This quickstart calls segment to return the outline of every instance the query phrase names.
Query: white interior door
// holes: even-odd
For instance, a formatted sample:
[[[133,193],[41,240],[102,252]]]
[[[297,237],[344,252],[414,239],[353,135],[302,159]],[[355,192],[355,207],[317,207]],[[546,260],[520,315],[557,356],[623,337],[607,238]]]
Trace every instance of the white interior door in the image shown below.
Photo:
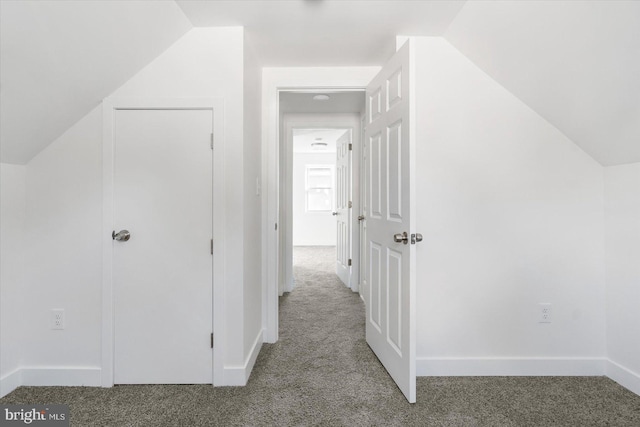
[[[411,119],[410,87],[412,78],[410,74],[411,66],[410,46],[407,42],[383,68],[367,88],[367,121],[365,135],[368,157],[366,239],[367,250],[366,335],[367,342],[410,403],[416,399],[415,356],[415,247],[410,241],[415,217],[411,194],[413,186],[411,158],[414,142]]]
[[[179,384],[212,383],[212,351],[209,340],[212,329],[212,279],[213,257],[211,253],[212,225],[213,154],[209,144],[213,123],[211,110],[118,110],[115,115],[114,200],[114,223],[116,233],[123,228],[131,232],[129,241],[114,240],[113,259],[114,306],[114,383],[119,384]]]
[[[350,228],[351,220],[351,159],[350,155],[351,139],[351,130],[347,130],[336,142],[336,207],[335,211],[337,223],[337,229],[336,252],[337,257],[336,264],[336,272],[341,281],[349,288],[351,285],[351,226]]]

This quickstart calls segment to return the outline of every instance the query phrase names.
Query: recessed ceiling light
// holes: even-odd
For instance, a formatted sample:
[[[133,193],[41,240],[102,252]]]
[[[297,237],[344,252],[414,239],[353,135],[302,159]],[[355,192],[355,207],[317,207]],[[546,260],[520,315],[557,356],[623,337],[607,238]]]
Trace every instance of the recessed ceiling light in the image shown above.
[[[324,94],[318,94],[314,96],[313,95],[313,100],[320,101],[326,101],[330,99],[330,98],[328,95]]]

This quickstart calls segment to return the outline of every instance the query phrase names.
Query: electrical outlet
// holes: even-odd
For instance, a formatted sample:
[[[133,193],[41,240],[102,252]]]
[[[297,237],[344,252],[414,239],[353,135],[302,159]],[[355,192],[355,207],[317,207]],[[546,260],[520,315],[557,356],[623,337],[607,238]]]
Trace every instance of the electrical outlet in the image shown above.
[[[552,317],[552,307],[551,303],[539,303],[538,307],[539,323],[551,323]]]
[[[64,309],[52,309],[51,312],[51,329],[57,330],[61,330],[64,329],[65,325],[64,313]]]

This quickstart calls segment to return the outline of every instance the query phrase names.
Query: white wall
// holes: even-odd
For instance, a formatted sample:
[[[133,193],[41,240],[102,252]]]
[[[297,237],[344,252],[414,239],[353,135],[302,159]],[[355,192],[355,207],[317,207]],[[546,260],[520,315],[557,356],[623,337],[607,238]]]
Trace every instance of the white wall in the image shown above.
[[[1,163],[0,168],[0,336],[2,340],[0,347],[0,398],[13,389],[21,382],[17,371],[21,362],[23,330],[23,323],[21,317],[22,306],[26,303],[21,295],[24,273],[24,219],[26,208],[26,171],[24,166]]]
[[[612,378],[640,395],[640,328],[640,310],[638,310],[640,301],[640,163],[630,164],[605,168],[606,261],[607,273],[607,346],[609,362],[606,373]]]
[[[243,207],[245,212],[244,223],[244,353],[246,369],[249,373],[263,341],[262,324],[262,283],[261,272],[262,252],[261,179],[261,98],[262,70],[250,40],[244,35],[244,123],[244,151],[243,155],[244,167],[244,190]]]
[[[21,310],[29,340],[25,340],[23,366],[29,369],[32,383],[100,384],[101,347],[102,213],[102,107],[97,107],[27,164],[27,272],[23,297],[31,302]],[[243,141],[243,29],[235,28],[194,28],[114,93],[114,97],[150,97],[155,98],[223,97],[225,102],[224,123],[225,149],[223,154],[226,166],[225,179],[226,254],[244,254],[244,159],[251,157],[245,155]],[[246,352],[244,338],[244,256],[225,256],[225,314],[226,335],[215,339],[224,349],[224,364],[231,373],[229,378],[217,378],[217,382],[242,381]],[[50,308],[63,308],[66,312],[66,329],[62,331],[49,330],[48,317]],[[259,266],[259,254],[251,253],[250,258]],[[254,213],[250,222],[256,222],[260,213]],[[65,372],[64,376],[56,376],[55,372]]]
[[[501,374],[505,375],[548,374],[602,374],[605,354],[603,211],[603,175],[601,166],[555,128],[483,72],[442,38],[417,39],[416,91],[417,113],[417,231],[424,235],[424,241],[417,246],[417,340],[418,374]],[[537,303],[552,303],[552,324],[538,323]]]
[[[293,158],[292,202],[293,206],[293,246],[336,246],[337,222],[331,212],[306,212],[305,172],[308,165],[332,165],[335,169],[336,159],[336,153],[294,153]]]
[[[99,368],[101,361],[101,295],[102,265],[101,236],[102,206],[102,175],[101,170],[102,114],[100,106],[96,108],[30,161],[27,166],[26,234],[25,243],[26,274],[22,297],[30,303],[23,306],[22,318],[25,335],[30,338],[23,343],[23,367],[35,368],[48,367]],[[50,309],[65,309],[65,330],[50,330]]]

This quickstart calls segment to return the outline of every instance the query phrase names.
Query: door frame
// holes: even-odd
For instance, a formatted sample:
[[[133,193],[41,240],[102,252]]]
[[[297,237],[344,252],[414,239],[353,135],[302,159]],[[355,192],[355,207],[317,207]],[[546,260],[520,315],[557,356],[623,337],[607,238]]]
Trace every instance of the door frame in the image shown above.
[[[360,117],[355,113],[302,114],[292,113],[282,115],[282,120],[284,133],[280,150],[280,174],[281,178],[279,192],[281,196],[279,200],[279,243],[280,273],[278,279],[278,295],[282,295],[281,291],[290,292],[294,289],[292,258],[293,252],[293,207],[292,196],[293,190],[292,186],[293,178],[293,129],[335,129],[351,131],[351,140],[354,145],[354,153],[359,149]],[[358,291],[358,281],[354,280],[350,287],[354,292]],[[359,209],[359,196],[354,202],[352,213]],[[352,177],[354,173],[354,161],[355,153],[352,157],[351,171]],[[354,277],[354,271],[360,266],[353,266],[351,276]],[[352,227],[351,237],[357,236]],[[356,254],[352,253],[353,258],[356,263]],[[352,191],[354,186],[352,181]]]
[[[279,91],[284,90],[359,90],[364,89],[382,68],[378,66],[363,67],[263,67],[262,91],[262,180],[264,192],[262,202],[262,254],[263,301],[262,308],[263,340],[267,343],[276,343],[279,335],[278,326],[278,251],[279,245],[277,227],[279,212],[279,154],[280,150],[279,107]]]
[[[223,287],[225,282],[224,267],[224,257],[215,254],[224,254],[224,233],[225,227],[224,204],[225,191],[224,184],[224,155],[223,113],[224,101],[220,98],[126,98],[110,97],[103,100],[102,169],[102,199],[103,205],[102,220],[102,340],[101,383],[102,387],[112,387],[114,383],[114,329],[113,242],[111,234],[114,226],[114,208],[115,114],[117,110],[210,110],[214,137],[212,182],[213,194],[212,226],[213,234],[212,309],[212,330],[217,342],[225,343],[224,312],[224,296]],[[212,385],[217,383],[217,379],[223,379],[223,346],[215,345],[212,352]]]

